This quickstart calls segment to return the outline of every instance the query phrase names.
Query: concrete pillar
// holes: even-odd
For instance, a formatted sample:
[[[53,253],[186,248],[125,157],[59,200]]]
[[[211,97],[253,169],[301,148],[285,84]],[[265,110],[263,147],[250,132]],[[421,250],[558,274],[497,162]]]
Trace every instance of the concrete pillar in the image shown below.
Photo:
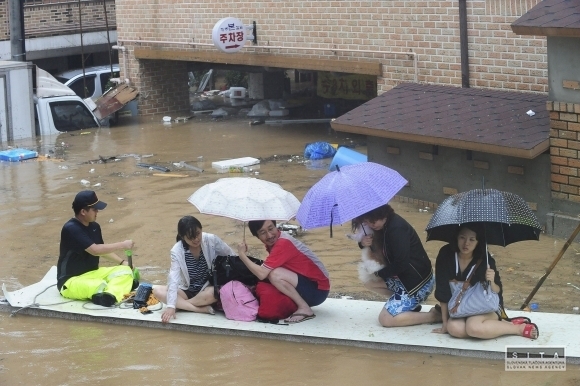
[[[278,71],[272,72],[266,71],[259,73],[250,73],[248,83],[248,95],[250,99],[279,99],[283,98],[285,77],[283,71]]]
[[[9,20],[10,32],[11,54],[11,60],[26,62],[25,39],[24,16],[24,7],[23,9],[24,0],[11,0],[9,3]]]
[[[188,85],[187,62],[181,61],[151,60],[138,60],[139,77],[133,77],[140,94],[138,107],[140,115],[165,114],[185,113],[189,112],[189,94]]]

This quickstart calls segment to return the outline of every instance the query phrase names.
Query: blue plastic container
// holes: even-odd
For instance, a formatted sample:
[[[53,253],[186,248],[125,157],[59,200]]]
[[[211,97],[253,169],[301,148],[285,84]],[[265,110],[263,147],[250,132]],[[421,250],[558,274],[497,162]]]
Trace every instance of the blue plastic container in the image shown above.
[[[24,160],[38,157],[38,152],[29,150],[26,149],[17,148],[9,150],[0,151],[0,160],[5,161],[14,162],[18,162]]]
[[[349,148],[345,147],[339,147],[333,159],[329,168],[330,171],[336,171],[336,166],[341,167],[347,165],[355,164],[363,162],[367,162],[368,158],[367,155],[357,152]]]
[[[330,103],[326,103],[325,105],[324,103],[324,115],[329,118],[337,116],[336,115],[336,107],[334,104]]]

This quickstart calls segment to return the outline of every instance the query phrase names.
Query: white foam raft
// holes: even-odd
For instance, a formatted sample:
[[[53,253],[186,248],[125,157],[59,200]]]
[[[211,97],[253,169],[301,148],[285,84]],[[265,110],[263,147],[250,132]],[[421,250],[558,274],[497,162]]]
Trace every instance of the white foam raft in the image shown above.
[[[193,332],[245,336],[320,344],[335,344],[384,350],[417,352],[454,355],[504,360],[506,345],[531,346],[566,346],[567,363],[580,365],[580,315],[536,312],[532,313],[508,310],[509,317],[528,316],[539,326],[540,336],[536,341],[517,336],[506,336],[491,340],[457,339],[450,336],[432,333],[437,324],[394,328],[383,328],[376,319],[384,303],[380,302],[328,298],[322,305],[313,308],[317,318],[305,322],[291,325],[231,321],[221,313],[214,315],[179,312],[178,318],[167,324],[160,323],[161,309],[145,316],[135,309],[104,308],[82,301],[69,301],[61,297],[56,288],[56,267],[52,267],[40,282],[11,292],[7,291],[4,283],[2,287],[7,302],[0,303],[0,311],[20,314],[116,324]],[[428,312],[431,306],[423,306],[422,312]],[[36,302],[38,306],[28,307]]]

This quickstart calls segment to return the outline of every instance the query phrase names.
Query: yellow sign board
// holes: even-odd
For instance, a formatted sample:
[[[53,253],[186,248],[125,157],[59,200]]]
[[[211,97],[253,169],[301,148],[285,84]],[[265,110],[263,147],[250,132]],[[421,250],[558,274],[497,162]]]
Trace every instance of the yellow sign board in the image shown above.
[[[377,96],[377,81],[375,76],[367,75],[348,74],[342,75],[337,75],[327,72],[318,72],[317,91],[317,95],[324,98],[359,99],[368,100]]]

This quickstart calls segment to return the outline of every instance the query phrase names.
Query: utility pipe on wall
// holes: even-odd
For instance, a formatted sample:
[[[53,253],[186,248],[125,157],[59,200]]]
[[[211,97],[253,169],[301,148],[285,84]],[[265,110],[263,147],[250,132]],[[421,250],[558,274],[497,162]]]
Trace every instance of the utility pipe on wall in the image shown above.
[[[24,12],[24,0],[10,0],[9,5],[9,23],[10,33],[11,55],[11,60],[26,62],[25,37]]]
[[[417,54],[412,49],[408,52],[383,51],[377,50],[361,50],[349,49],[327,48],[298,47],[292,46],[266,46],[252,45],[251,48],[270,49],[281,49],[305,51],[321,51],[344,52],[370,53],[373,54],[395,54],[408,55],[413,57],[414,77],[414,81],[418,83],[418,69]],[[162,44],[170,44],[194,46],[205,46],[214,47],[214,44],[208,43],[181,42],[175,41],[165,41],[143,40],[118,40],[118,44],[131,43]]]
[[[130,85],[130,79],[128,78],[127,65],[128,58],[127,55],[127,49],[125,46],[121,45],[114,45],[110,48],[114,49],[119,50],[123,53],[123,74],[125,77],[124,82],[128,85]]]
[[[469,68],[468,45],[467,18],[466,0],[459,0],[459,21],[460,43],[461,72],[462,84],[462,88],[469,88],[470,86]]]

